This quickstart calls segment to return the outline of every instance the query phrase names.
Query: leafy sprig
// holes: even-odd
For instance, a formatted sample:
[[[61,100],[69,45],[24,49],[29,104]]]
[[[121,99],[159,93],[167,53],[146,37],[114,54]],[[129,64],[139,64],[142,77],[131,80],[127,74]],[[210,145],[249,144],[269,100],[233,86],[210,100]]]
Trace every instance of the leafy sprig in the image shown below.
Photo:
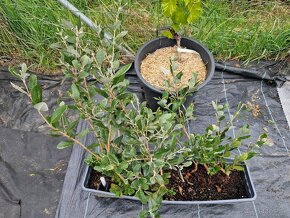
[[[170,19],[171,23],[171,26],[173,31],[168,30],[164,32],[164,35],[169,38],[176,38],[176,36],[174,32],[176,33],[180,30],[181,26],[189,24],[195,21],[200,16],[202,12],[201,1],[199,0],[162,0],[161,5],[164,16]]]

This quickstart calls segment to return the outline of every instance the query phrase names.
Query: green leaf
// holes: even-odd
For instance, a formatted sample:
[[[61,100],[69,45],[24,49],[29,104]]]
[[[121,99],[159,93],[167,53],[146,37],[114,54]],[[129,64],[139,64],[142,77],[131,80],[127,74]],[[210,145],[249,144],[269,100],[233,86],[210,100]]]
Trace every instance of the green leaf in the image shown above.
[[[77,134],[77,136],[80,140],[81,139],[87,135],[91,130],[88,128],[84,130]]]
[[[244,169],[244,167],[238,165],[234,165],[233,168],[234,169],[239,171],[243,171]]]
[[[37,85],[38,85],[37,78],[37,76],[33,74],[31,75],[30,75],[28,83],[28,89],[31,91],[33,88],[34,87]]]
[[[50,48],[54,50],[62,48],[61,44],[57,42],[58,43],[52,43],[50,46]]]
[[[177,8],[177,4],[178,0],[162,0],[162,4],[161,5],[163,12],[165,16],[169,17],[174,13]]]
[[[113,69],[118,69],[120,66],[120,61],[119,60],[115,60],[114,62],[113,60]]]
[[[176,11],[172,14],[172,21],[176,24],[187,24],[187,22],[188,14],[184,13],[185,12],[181,9],[183,8],[178,7]]]
[[[231,155],[230,151],[226,151],[224,154],[224,157],[230,157]]]
[[[153,168],[151,163],[149,162],[150,163],[146,163],[146,164],[142,166],[143,174],[143,175],[147,177],[148,176],[151,174],[152,174]]]
[[[106,98],[110,97],[109,96],[106,92],[106,91],[103,90],[98,88],[93,89],[95,90],[95,92],[102,96]]]
[[[73,145],[73,142],[71,141],[63,141],[61,142],[57,145],[58,150],[59,149],[64,149],[69,147]]]
[[[70,21],[63,19],[62,18],[61,23],[63,26],[64,27],[68,29],[72,29],[73,27],[73,25]]]
[[[110,188],[110,192],[115,193],[115,195],[120,197],[121,195],[122,197],[122,188],[119,186],[113,183],[111,183]]]
[[[93,143],[88,146],[86,147],[91,150],[99,146],[99,144],[97,143]]]
[[[66,38],[66,41],[71,44],[75,44],[76,42],[76,37],[74,36],[70,36]]]
[[[141,168],[141,164],[138,163],[134,165],[133,168],[133,172],[136,173],[140,172]]]
[[[52,124],[53,124],[58,121],[67,109],[68,107],[67,105],[63,105],[61,106],[55,110],[51,117],[50,122]]]
[[[21,74],[25,74],[26,73],[28,68],[27,67],[26,63],[22,63],[21,66]]]
[[[237,148],[241,146],[242,145],[241,141],[237,140],[236,140],[234,141],[233,141],[231,146],[234,148]]]
[[[247,160],[248,156],[248,153],[243,153],[240,157],[240,161],[242,161],[242,162],[246,160]]]
[[[124,80],[125,74],[131,67],[132,64],[131,63],[126,65],[122,67],[121,68],[121,69],[117,71],[117,72],[114,76],[112,83],[114,85]]]
[[[119,136],[113,140],[113,143],[117,145],[120,145],[122,142],[124,136],[122,135],[120,136]]]
[[[96,55],[96,59],[98,64],[101,65],[102,65],[102,64],[104,61],[106,57],[106,52],[103,50],[99,50]]]
[[[167,122],[167,120],[171,118],[172,116],[172,114],[167,113],[162,115],[161,116],[159,119],[160,124],[163,124]]]
[[[187,19],[188,24],[189,23],[192,23],[194,21],[198,18],[199,18],[202,12],[201,4],[200,0],[196,1],[192,1],[192,2],[193,3],[188,5],[189,15]]]
[[[257,153],[253,151],[249,151],[248,153],[247,160],[248,160],[254,157]]]
[[[119,161],[115,154],[111,153],[109,153],[108,156],[109,160],[115,164],[119,164]]]
[[[173,34],[168,30],[167,30],[163,32],[163,36],[164,36],[170,39],[173,39]]]
[[[41,86],[37,84],[37,85],[34,86],[31,91],[32,104],[34,105],[40,102],[42,102],[42,90]]]
[[[79,100],[80,98],[80,93],[78,89],[78,88],[74,82],[71,86],[72,98],[75,100]]]
[[[159,185],[164,185],[164,181],[161,175],[157,174],[158,175],[155,175],[156,180]]]
[[[40,102],[36,104],[35,103],[34,108],[40,111],[48,111],[48,107],[46,103],[44,102]]]
[[[14,67],[10,67],[8,68],[10,73],[15,77],[19,79],[21,79],[21,77],[20,73],[13,68]]]
[[[83,55],[81,58],[81,63],[82,67],[86,66],[90,61],[90,59],[87,55]]]
[[[148,201],[143,191],[141,189],[137,191],[135,195],[135,197],[136,197],[140,200],[142,204],[146,204]]]
[[[73,67],[78,70],[81,68],[81,65],[78,60],[73,60],[72,63]]]
[[[124,31],[120,32],[117,36],[117,38],[123,38],[126,34],[127,36],[128,31]]]
[[[124,161],[120,163],[119,167],[123,170],[128,168],[128,162]]]
[[[143,210],[139,211],[139,215],[138,213],[139,218],[148,218],[150,214],[149,212],[145,210]]]
[[[188,161],[184,163],[183,164],[184,167],[188,167],[192,165],[192,161]]]

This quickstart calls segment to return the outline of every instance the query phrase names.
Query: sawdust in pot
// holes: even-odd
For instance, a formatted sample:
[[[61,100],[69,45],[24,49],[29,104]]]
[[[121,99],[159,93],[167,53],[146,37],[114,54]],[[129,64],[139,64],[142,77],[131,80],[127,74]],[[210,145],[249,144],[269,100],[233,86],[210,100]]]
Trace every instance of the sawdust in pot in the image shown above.
[[[184,53],[186,52],[178,53],[177,50],[177,46],[172,47],[167,47],[156,50],[155,52],[150,54],[142,61],[140,69],[142,75],[145,80],[152,85],[160,89],[164,89],[164,81],[168,80],[171,81],[173,80],[172,76],[169,72],[170,66],[170,59],[174,61],[174,62],[177,67],[175,70],[176,73],[183,72],[183,75],[180,82],[177,87],[179,88],[188,85],[188,81],[192,76],[193,73],[197,73],[197,78],[199,82],[203,82],[206,78],[207,73],[205,64],[198,53]],[[164,67],[168,73],[164,73]]]

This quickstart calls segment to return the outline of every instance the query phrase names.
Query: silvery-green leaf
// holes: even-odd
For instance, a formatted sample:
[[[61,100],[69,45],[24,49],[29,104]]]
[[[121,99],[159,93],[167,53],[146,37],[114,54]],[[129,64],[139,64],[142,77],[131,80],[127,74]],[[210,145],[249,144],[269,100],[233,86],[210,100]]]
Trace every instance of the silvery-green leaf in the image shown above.
[[[117,60],[113,62],[113,67],[114,69],[118,69],[120,65],[120,62]]]
[[[73,99],[78,100],[79,100],[80,96],[80,92],[79,92],[78,88],[74,82],[71,86],[72,96]]]
[[[63,19],[62,18],[61,22],[63,26],[64,27],[68,29],[72,29],[73,27],[73,25],[70,21]]]
[[[165,75],[169,75],[170,73],[170,71],[162,66],[160,66],[160,68],[161,72]]]
[[[25,92],[22,88],[17,85],[13,84],[15,83],[10,82],[10,83],[12,86],[12,87],[21,92],[25,94],[27,94],[27,92]]]
[[[117,35],[117,38],[121,38],[125,36],[128,32],[129,31],[123,31]]]
[[[22,63],[21,66],[20,75],[22,80],[25,80],[29,75],[30,74],[26,73],[28,68],[27,69],[27,65],[24,63]]]
[[[106,57],[106,54],[104,50],[99,50],[96,55],[97,62],[100,66],[102,64]]]
[[[73,145],[73,142],[69,141],[63,141],[61,142],[57,145],[58,150],[59,149],[64,149],[69,147]]]
[[[175,62],[172,63],[172,68],[174,71],[177,70],[178,66],[179,65]]]
[[[35,103],[34,108],[37,109],[39,111],[48,111],[48,107],[46,103],[44,102],[40,102],[36,104]]]
[[[78,60],[73,60],[72,63],[74,68],[79,69],[80,69],[81,65]]]
[[[28,69],[26,63],[22,63],[21,66],[21,71],[22,73],[26,73],[27,69]]]
[[[90,59],[87,55],[83,55],[81,58],[81,62],[82,66],[85,66],[89,63]]]
[[[52,43],[50,46],[51,49],[55,50],[63,47],[59,44],[61,43]]]
[[[109,33],[105,33],[105,36],[107,40],[110,40],[114,37]]]

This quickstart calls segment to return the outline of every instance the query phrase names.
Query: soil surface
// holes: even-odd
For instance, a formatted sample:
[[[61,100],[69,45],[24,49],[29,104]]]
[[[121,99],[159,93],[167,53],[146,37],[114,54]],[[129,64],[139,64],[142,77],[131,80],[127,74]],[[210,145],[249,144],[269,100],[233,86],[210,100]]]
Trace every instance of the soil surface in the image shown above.
[[[229,177],[224,174],[225,173],[220,172],[212,176],[208,175],[206,170],[203,165],[199,165],[196,171],[193,166],[188,167],[183,169],[182,173],[184,181],[184,183],[176,170],[171,170],[171,176],[170,181],[167,187],[177,193],[173,196],[165,196],[166,200],[178,201],[215,200],[236,199],[243,198],[248,198],[243,178],[243,171],[232,171]],[[100,188],[99,187],[101,174],[95,171],[92,171],[89,181],[89,188],[96,189]],[[110,178],[106,177],[106,181],[110,184]],[[103,186],[99,189],[103,190]]]
[[[88,184],[88,188],[104,191],[105,187],[101,184],[100,177],[102,177],[102,176],[99,172],[92,170],[90,176]],[[106,181],[109,186],[111,182],[111,178],[107,177],[105,177],[105,181]]]
[[[193,167],[184,168],[182,174],[184,179],[184,183],[179,175],[177,171],[172,171],[170,181],[167,187],[175,191],[177,193],[173,196],[167,196],[166,199],[168,200],[183,201],[206,200],[217,200],[230,199],[247,198],[248,196],[245,188],[242,171],[232,171],[230,175],[228,176],[221,172],[219,172],[213,176],[209,176],[203,165],[199,165],[195,172]]]
[[[155,52],[150,54],[142,61],[140,70],[142,75],[144,79],[154,86],[160,89],[165,90],[164,81],[168,80],[172,82],[173,80],[172,76],[169,70],[170,68],[170,58],[176,67],[175,72],[183,72],[183,77],[182,75],[181,81],[177,88],[179,88],[188,84],[188,80],[191,78],[193,73],[197,73],[197,78],[199,82],[203,82],[206,78],[207,70],[206,72],[206,67],[199,54],[197,53],[183,53],[185,52],[179,53],[177,51],[177,46],[172,47],[167,47],[156,50]]]

